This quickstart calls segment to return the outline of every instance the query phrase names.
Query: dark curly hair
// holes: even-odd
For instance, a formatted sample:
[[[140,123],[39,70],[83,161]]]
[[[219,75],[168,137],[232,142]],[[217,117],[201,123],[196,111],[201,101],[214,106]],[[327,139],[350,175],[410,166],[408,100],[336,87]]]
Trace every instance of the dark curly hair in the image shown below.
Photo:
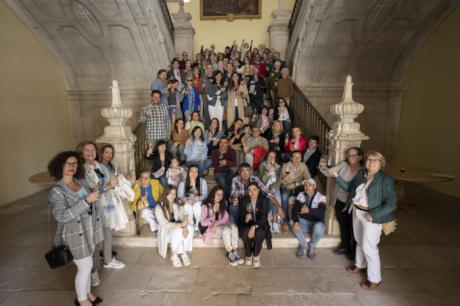
[[[77,170],[74,176],[76,179],[84,178],[85,174],[84,171],[83,162],[81,158],[79,153],[75,151],[65,151],[57,154],[49,163],[47,167],[49,174],[53,177],[58,181],[63,178],[63,171],[64,165],[69,158],[74,156],[77,160]]]

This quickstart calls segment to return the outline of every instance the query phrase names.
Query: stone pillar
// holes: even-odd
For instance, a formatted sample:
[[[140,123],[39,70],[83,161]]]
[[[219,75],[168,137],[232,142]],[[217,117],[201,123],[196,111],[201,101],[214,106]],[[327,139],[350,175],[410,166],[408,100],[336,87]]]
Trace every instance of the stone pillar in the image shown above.
[[[131,127],[127,124],[127,120],[132,116],[132,112],[131,108],[122,107],[120,95],[120,91],[117,80],[112,80],[112,103],[111,107],[101,109],[101,115],[109,121],[110,125],[104,128],[104,134],[95,141],[98,143],[108,143],[114,146],[115,153],[113,162],[120,174],[126,175],[129,173],[135,177],[134,143],[136,138],[131,131]],[[117,232],[118,235],[135,235],[135,225],[132,214],[130,214],[130,221],[127,226],[123,231]]]
[[[274,48],[275,50],[279,51],[282,59],[285,59],[286,54],[286,50],[289,42],[289,23],[290,19],[291,11],[284,9],[283,0],[278,0],[278,8],[272,12],[272,20],[271,24],[268,28],[270,39],[270,48]]]
[[[185,51],[189,54],[189,59],[194,59],[194,37],[195,31],[190,21],[192,17],[190,13],[185,13],[183,0],[179,0],[179,9],[177,13],[172,14],[174,21],[174,34],[175,48],[177,55]]]
[[[331,112],[337,116],[338,116],[338,120],[334,122],[331,130],[328,135],[329,143],[329,164],[335,165],[345,159],[345,151],[351,147],[360,147],[362,141],[370,139],[360,131],[360,124],[353,120],[365,109],[363,105],[353,101],[352,94],[352,87],[353,85],[351,76],[347,75],[343,95],[341,102],[330,107]],[[332,202],[333,198],[334,180],[328,177],[327,192],[327,196],[329,203],[326,213],[326,223],[328,235],[339,235],[339,228],[336,220]]]

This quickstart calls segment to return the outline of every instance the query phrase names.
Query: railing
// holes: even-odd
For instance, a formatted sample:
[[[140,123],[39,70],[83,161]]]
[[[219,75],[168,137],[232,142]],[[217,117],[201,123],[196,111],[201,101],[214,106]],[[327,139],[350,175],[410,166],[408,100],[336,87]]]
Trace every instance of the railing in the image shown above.
[[[295,27],[302,3],[302,0],[296,0],[292,12],[288,27],[289,29],[289,38],[291,38],[293,32]]]
[[[174,28],[170,13],[167,5],[167,1],[165,0],[160,0],[160,7],[163,15],[165,19],[166,24],[170,33],[172,39],[174,36]]]
[[[140,172],[145,169],[151,169],[151,162],[143,157],[146,152],[148,147],[148,143],[146,140],[146,129],[144,124],[141,123],[136,126],[132,133],[136,136],[136,140],[134,144],[134,154],[135,162],[136,174],[140,175]]]
[[[332,129],[327,122],[308,99],[301,90],[295,83],[294,86],[294,96],[290,104],[294,114],[294,125],[299,127],[304,135],[308,138],[314,135],[319,136],[320,140],[319,147],[322,153],[327,153],[328,140],[327,142],[328,132]]]

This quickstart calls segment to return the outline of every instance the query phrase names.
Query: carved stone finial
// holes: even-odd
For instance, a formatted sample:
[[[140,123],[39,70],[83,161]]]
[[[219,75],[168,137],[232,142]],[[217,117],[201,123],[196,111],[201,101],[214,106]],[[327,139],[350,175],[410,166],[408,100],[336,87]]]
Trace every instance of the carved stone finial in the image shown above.
[[[171,15],[176,23],[177,24],[187,24],[192,18],[191,14],[185,12],[184,3],[184,1],[183,0],[179,0],[179,5],[177,13]]]
[[[119,89],[117,80],[113,80],[111,90],[112,88],[112,107],[121,107],[121,102],[120,89]]]
[[[331,112],[339,117],[337,121],[333,123],[333,129],[343,133],[353,134],[354,133],[360,133],[360,124],[354,121],[357,116],[363,112],[364,106],[354,101],[352,95],[352,89],[353,85],[352,81],[352,77],[348,75],[344,86],[344,90],[341,102],[330,107]]]

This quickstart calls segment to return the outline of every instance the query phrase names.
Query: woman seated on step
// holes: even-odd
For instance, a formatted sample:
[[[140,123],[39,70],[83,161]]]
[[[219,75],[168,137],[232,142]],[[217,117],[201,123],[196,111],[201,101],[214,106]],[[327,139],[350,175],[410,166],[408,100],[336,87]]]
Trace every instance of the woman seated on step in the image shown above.
[[[174,267],[178,268],[183,266],[189,266],[191,263],[190,259],[187,253],[191,253],[192,249],[193,235],[193,227],[189,223],[185,207],[179,205],[176,198],[177,190],[175,186],[169,186],[165,188],[164,195],[159,203],[155,208],[155,216],[158,221],[159,227],[157,238],[157,244],[159,253],[164,259],[166,256],[168,243],[170,243],[171,251],[171,260]]]
[[[248,194],[239,204],[240,213],[239,234],[244,243],[245,251],[245,264],[249,266],[253,265],[255,269],[261,267],[260,254],[263,241],[267,238],[267,249],[272,249],[270,228],[268,222],[269,199],[262,195],[260,188],[255,182],[250,182],[248,188]]]
[[[184,207],[185,211],[188,216],[189,224],[194,226],[194,231],[198,231],[198,225],[200,220],[201,212],[201,206],[202,202],[206,199],[208,192],[208,188],[207,183],[205,179],[199,177],[199,168],[195,165],[193,165],[188,168],[187,174],[185,179],[179,183],[178,187],[178,191],[177,195],[178,199],[184,202]]]
[[[204,140],[204,136],[203,131],[201,127],[195,126],[190,134],[190,138],[186,142],[184,152],[186,156],[186,161],[185,165],[189,167],[192,165],[196,165],[198,167],[200,175],[202,176],[207,174],[208,170],[212,163],[210,159],[208,159],[208,149]]]
[[[212,244],[214,238],[218,239],[222,238],[227,252],[227,258],[231,266],[236,266],[244,263],[244,261],[237,252],[238,242],[238,229],[236,225],[230,222],[229,215],[227,211],[227,202],[224,198],[224,190],[222,186],[216,185],[211,191],[206,199],[201,206],[201,210],[200,231],[203,236],[203,242],[207,244]]]

